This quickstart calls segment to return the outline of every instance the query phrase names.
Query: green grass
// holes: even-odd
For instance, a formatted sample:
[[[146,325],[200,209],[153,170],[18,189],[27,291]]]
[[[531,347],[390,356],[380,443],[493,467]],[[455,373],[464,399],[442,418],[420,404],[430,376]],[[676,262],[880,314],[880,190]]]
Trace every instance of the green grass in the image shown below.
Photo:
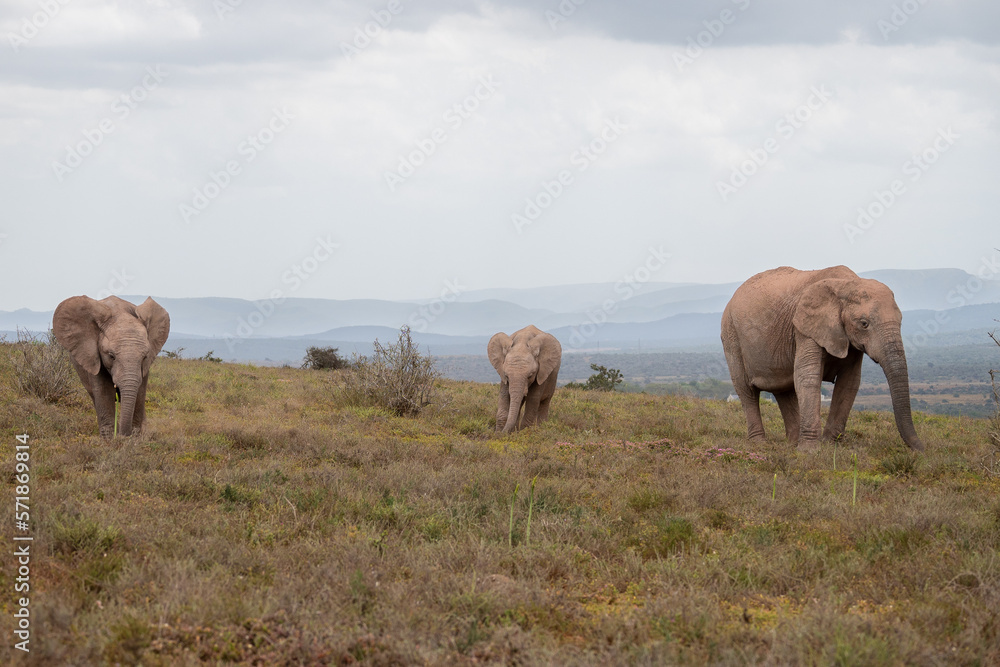
[[[108,443],[98,438],[94,412],[83,389],[57,405],[15,394],[7,348],[0,346],[0,474],[9,506],[13,507],[15,433],[31,435],[31,654],[13,650],[14,556],[0,556],[0,663],[7,664],[739,664],[995,664],[1000,658],[1000,482],[982,463],[990,453],[987,420],[914,415],[927,453],[905,451],[889,413],[852,414],[833,469],[833,445],[801,455],[777,436],[784,431],[775,405],[763,406],[769,442],[749,444],[740,406],[688,397],[558,390],[547,423],[506,437],[493,434],[496,386],[439,380],[434,403],[415,419],[347,403],[339,373],[159,359],[151,370],[145,435]]]

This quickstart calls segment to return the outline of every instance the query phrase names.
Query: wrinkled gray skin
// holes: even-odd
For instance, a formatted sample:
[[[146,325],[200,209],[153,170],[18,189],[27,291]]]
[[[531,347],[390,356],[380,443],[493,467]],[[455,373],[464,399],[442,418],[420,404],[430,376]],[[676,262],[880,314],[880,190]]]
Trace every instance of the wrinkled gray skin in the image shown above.
[[[495,334],[488,343],[488,357],[501,378],[501,384],[497,415],[496,430],[506,433],[547,420],[550,402],[555,390],[561,358],[561,345],[553,336],[530,325],[509,336],[502,332]],[[525,412],[521,416],[522,405]]]
[[[755,275],[738,288],[724,311],[722,322],[722,341],[733,384],[744,409],[750,439],[764,439],[759,403],[760,391],[773,392],[781,412],[788,440],[803,449],[817,448],[819,439],[834,439],[842,434],[859,387],[864,353],[882,367],[888,381],[897,429],[905,443],[914,450],[924,449],[912,423],[906,361],[900,329],[902,316],[890,289],[878,281],[860,278],[847,267],[839,266],[815,271],[800,271],[786,266]],[[821,381],[835,382],[826,428],[821,431]]]
[[[99,301],[85,296],[76,296],[65,300],[56,308],[53,318],[53,332],[58,342],[69,351],[74,367],[94,402],[101,437],[113,438],[116,386],[120,395],[119,436],[128,436],[142,431],[145,421],[145,396],[150,366],[165,343],[169,333],[169,314],[150,297],[138,307],[113,295]]]

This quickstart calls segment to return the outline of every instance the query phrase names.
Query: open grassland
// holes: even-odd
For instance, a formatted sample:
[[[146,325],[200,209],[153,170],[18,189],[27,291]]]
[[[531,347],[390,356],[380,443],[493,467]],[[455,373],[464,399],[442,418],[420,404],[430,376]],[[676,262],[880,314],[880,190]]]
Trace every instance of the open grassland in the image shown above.
[[[97,438],[93,410],[83,389],[55,406],[15,394],[7,351],[0,354],[0,446],[6,546],[0,550],[0,663],[9,664],[603,664],[999,664],[1000,650],[1000,487],[985,420],[914,415],[928,453],[916,456],[903,449],[890,413],[854,413],[842,443],[813,454],[798,454],[776,436],[783,431],[775,405],[763,407],[771,441],[750,446],[739,405],[682,397],[558,390],[549,423],[508,437],[494,436],[495,386],[442,380],[433,403],[417,418],[397,418],[380,409],[347,405],[338,373],[159,359],[151,370],[146,434],[108,444]],[[15,433],[31,435],[31,653],[13,650],[14,577],[13,534]]]

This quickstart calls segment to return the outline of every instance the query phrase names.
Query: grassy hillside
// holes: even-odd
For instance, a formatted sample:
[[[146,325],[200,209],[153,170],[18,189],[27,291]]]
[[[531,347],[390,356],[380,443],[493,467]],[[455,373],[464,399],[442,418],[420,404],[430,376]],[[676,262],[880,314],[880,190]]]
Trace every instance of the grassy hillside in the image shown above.
[[[777,408],[764,406],[770,442],[750,446],[739,405],[681,397],[558,390],[549,423],[506,438],[492,434],[495,386],[442,380],[434,403],[417,418],[398,418],[376,408],[346,405],[337,373],[159,359],[151,371],[146,435],[109,444],[97,438],[94,414],[83,389],[56,406],[14,394],[7,349],[0,352],[0,462],[7,515],[0,568],[0,662],[7,664],[547,664],[996,664],[1000,659],[1000,485],[987,420],[915,415],[916,426],[929,451],[916,457],[903,449],[890,413],[855,413],[842,444],[815,454],[798,454],[780,439]],[[31,653],[13,649],[16,562],[14,556],[15,434],[30,434]],[[857,456],[856,503],[851,458]]]

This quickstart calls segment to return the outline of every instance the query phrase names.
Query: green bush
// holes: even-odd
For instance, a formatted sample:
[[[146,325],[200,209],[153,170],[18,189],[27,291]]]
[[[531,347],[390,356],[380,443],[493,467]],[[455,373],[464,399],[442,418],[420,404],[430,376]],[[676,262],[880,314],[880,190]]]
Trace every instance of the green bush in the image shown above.
[[[349,361],[338,355],[338,348],[309,346],[307,349],[301,368],[318,370],[327,369],[335,370],[345,368],[349,366]]]
[[[345,379],[347,396],[354,403],[381,406],[400,416],[417,414],[424,407],[430,403],[434,382],[438,375],[433,367],[433,359],[420,353],[418,346],[412,342],[409,326],[403,326],[396,344],[385,347],[375,339],[373,357],[355,356],[352,369]]]
[[[583,387],[590,390],[607,391],[614,391],[616,386],[622,383],[622,372],[617,369],[609,369],[604,366],[600,366],[596,364],[591,364],[591,369],[597,372],[594,375],[590,376]]]

